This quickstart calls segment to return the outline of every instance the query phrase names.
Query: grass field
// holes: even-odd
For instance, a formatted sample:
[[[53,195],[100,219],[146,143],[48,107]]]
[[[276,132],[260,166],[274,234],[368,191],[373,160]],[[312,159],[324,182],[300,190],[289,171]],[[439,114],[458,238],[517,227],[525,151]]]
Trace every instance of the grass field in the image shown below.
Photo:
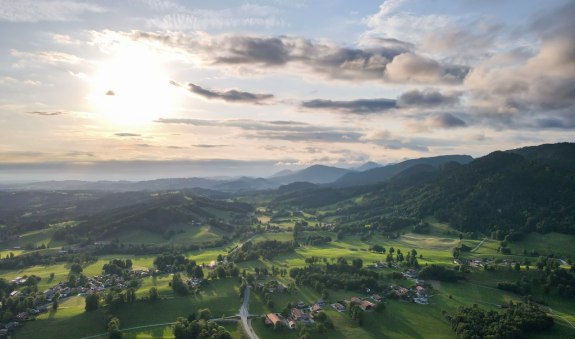
[[[523,253],[523,249],[530,251],[534,249],[538,251],[540,255],[547,255],[552,253],[557,255],[575,260],[575,235],[555,233],[542,234],[536,233],[529,234],[523,239],[517,242],[510,243],[509,247],[511,248],[513,253]]]
[[[141,230],[131,230],[123,232],[113,238],[118,239],[121,243],[130,244],[169,244],[180,245],[184,244],[188,245],[220,240],[225,233],[218,228],[208,225],[199,226],[186,225],[174,226],[170,228],[178,233],[167,239],[162,234]]]
[[[112,313],[120,319],[122,328],[127,328],[153,324],[173,322],[179,317],[186,317],[190,314],[194,313],[200,308],[210,308],[213,317],[228,316],[237,314],[241,303],[239,296],[239,285],[237,279],[225,279],[211,282],[198,296],[189,296],[183,297],[171,295],[155,302],[137,302],[133,304],[122,305],[119,309]],[[76,296],[62,302],[59,309],[39,316],[36,321],[28,323],[16,333],[16,338],[75,338],[99,334],[106,331],[106,319],[110,314],[106,309],[101,309],[91,312],[84,312],[84,297]]]
[[[386,309],[381,313],[366,313],[364,324],[360,326],[352,321],[347,314],[327,308],[326,312],[336,326],[324,336],[332,338],[454,338],[453,332],[442,315],[441,310],[452,312],[460,306],[477,304],[485,309],[496,309],[499,304],[521,300],[520,296],[496,289],[497,281],[515,281],[523,275],[535,276],[536,270],[518,272],[500,267],[497,272],[476,270],[466,275],[467,281],[456,283],[432,282],[435,289],[428,305],[420,305],[391,300],[386,302]],[[301,246],[291,253],[284,253],[270,260],[261,259],[237,264],[251,272],[256,267],[277,267],[288,268],[305,266],[305,258],[315,256],[331,262],[342,256],[347,259],[362,258],[364,265],[385,260],[386,255],[368,251],[371,245],[377,244],[406,253],[413,249],[424,257],[419,259],[420,265],[435,264],[453,266],[452,249],[462,243],[473,248],[480,244],[475,251],[466,253],[465,257],[522,258],[523,248],[560,253],[566,258],[574,258],[575,237],[551,233],[546,235],[532,234],[521,241],[510,245],[514,255],[506,256],[498,253],[499,241],[459,239],[458,235],[446,225],[433,222],[431,235],[404,233],[396,239],[388,239],[378,234],[364,241],[358,236],[348,236],[336,241],[336,233],[323,231],[305,231],[301,238],[314,234],[329,235],[334,241],[320,246]],[[215,280],[197,296],[179,297],[174,295],[170,286],[171,275],[145,278],[136,293],[139,298],[146,297],[151,286],[159,289],[161,300],[154,303],[141,302],[121,307],[113,313],[119,317],[122,328],[173,322],[177,317],[192,314],[199,308],[210,307],[213,318],[237,314],[240,304],[238,279]],[[59,310],[42,315],[35,321],[28,323],[16,333],[16,338],[42,338],[47,337],[76,338],[105,332],[106,319],[110,315],[104,308],[91,313],[85,313],[83,297],[73,297],[61,303]],[[279,312],[290,302],[304,301],[309,304],[319,299],[319,292],[307,287],[297,287],[293,294],[273,295],[273,308],[268,307],[260,295],[253,293],[250,308],[251,314],[264,314],[270,311]],[[575,324],[575,308],[573,302],[552,296],[542,297],[551,308],[557,324],[556,328],[549,334],[553,337],[575,337],[575,331],[567,322]],[[0,271],[0,278],[11,279],[17,276],[36,274],[42,278],[38,289],[42,290],[67,279],[69,264],[36,266],[20,270]],[[84,267],[84,275],[101,275],[102,266],[113,258],[131,258],[135,267],[152,268],[155,255],[107,255]],[[170,325],[132,330],[125,334],[127,338],[146,338],[173,337]],[[185,254],[199,264],[212,262],[219,254],[226,255],[233,245],[191,252]],[[258,319],[253,319],[253,325],[260,338],[299,338],[298,331],[277,332],[267,327]],[[253,242],[269,240],[290,241],[294,235],[290,232],[258,234]],[[329,290],[329,302],[360,295],[352,292]],[[195,237],[202,239],[211,237],[212,228],[196,228],[197,234],[187,233],[178,235],[189,236],[188,241]],[[226,325],[236,339],[243,336],[235,324]],[[46,234],[41,232],[28,235],[29,239],[42,239]],[[405,286],[413,285],[413,281],[406,280],[399,283]],[[144,241],[148,235],[143,234],[133,241]],[[287,285],[292,278],[277,278]],[[385,267],[378,272],[387,273],[394,270]],[[51,272],[55,274],[54,281],[48,281]]]

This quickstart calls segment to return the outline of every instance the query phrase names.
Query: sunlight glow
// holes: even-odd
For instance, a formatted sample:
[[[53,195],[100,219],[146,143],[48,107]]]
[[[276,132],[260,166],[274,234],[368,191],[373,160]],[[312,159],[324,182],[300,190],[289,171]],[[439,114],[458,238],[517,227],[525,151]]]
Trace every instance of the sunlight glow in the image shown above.
[[[115,50],[114,56],[109,60],[102,63],[92,81],[92,89],[88,98],[96,113],[101,114],[104,119],[115,125],[129,126],[146,124],[160,117],[167,117],[178,108],[178,91],[170,82],[169,74],[164,67],[161,57],[145,46],[129,42],[123,42]]]

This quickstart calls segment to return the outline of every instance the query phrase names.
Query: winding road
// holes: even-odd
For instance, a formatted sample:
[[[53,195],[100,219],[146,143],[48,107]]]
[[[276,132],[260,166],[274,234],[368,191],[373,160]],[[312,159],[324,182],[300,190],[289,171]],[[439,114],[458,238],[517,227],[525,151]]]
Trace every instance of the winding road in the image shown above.
[[[251,287],[247,284],[244,294],[244,299],[242,305],[240,309],[240,315],[242,324],[246,332],[250,339],[260,339],[254,331],[251,325],[251,319],[249,319],[249,307],[250,291]]]

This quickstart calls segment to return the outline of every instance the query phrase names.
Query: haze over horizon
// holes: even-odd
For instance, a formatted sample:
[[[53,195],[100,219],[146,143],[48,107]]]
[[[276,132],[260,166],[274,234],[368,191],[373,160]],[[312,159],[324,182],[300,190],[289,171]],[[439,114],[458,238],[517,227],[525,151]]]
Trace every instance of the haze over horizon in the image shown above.
[[[391,0],[354,3],[347,1],[213,1],[132,0],[123,2],[58,0],[0,0],[0,22],[1,34],[0,73],[0,181],[61,180],[141,180],[168,177],[267,176],[285,169],[299,169],[316,163],[348,168],[370,161],[386,164],[406,159],[451,154],[485,155],[489,152],[545,143],[573,142],[575,114],[575,1],[559,0],[549,1]]]

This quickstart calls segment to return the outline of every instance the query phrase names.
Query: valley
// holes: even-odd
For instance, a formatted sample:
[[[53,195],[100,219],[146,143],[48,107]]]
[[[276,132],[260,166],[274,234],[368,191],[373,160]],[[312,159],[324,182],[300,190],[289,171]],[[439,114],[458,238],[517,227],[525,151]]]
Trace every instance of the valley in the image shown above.
[[[421,159],[399,171],[382,168],[368,169],[366,179],[359,179],[364,172],[353,173],[362,184],[346,185],[316,182],[287,182],[278,188],[246,191],[198,191],[192,188],[125,192],[15,187],[0,192],[0,200],[5,203],[0,215],[0,274],[2,301],[0,321],[15,338],[104,338],[119,334],[125,338],[169,338],[189,327],[217,323],[213,330],[233,338],[249,337],[239,314],[248,315],[255,335],[260,338],[402,338],[465,338],[472,327],[467,317],[515,311],[515,325],[502,321],[498,330],[533,337],[563,338],[575,335],[575,298],[573,205],[575,192],[571,163],[558,166],[548,158],[539,163],[536,150],[525,151],[498,152],[470,161],[437,163],[421,168]],[[374,178],[373,170],[381,171],[381,181],[364,183]],[[250,293],[249,307],[241,312],[245,294]],[[89,300],[95,296],[97,307],[89,309]],[[341,178],[350,172],[340,171]]]

